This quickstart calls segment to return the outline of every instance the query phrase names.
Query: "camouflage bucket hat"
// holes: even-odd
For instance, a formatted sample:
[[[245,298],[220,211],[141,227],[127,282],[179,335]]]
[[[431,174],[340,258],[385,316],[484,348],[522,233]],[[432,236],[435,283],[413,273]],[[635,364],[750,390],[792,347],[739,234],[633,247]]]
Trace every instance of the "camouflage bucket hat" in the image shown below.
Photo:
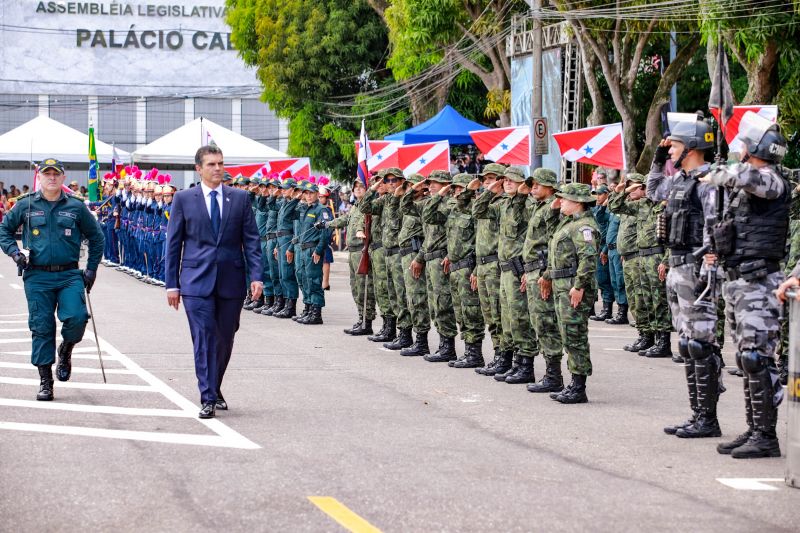
[[[645,183],[645,178],[646,177],[641,174],[637,173],[628,173],[625,178],[627,182],[638,183]]]
[[[609,188],[604,184],[601,184],[594,192],[595,195],[606,194],[610,192]]]
[[[415,173],[408,175],[407,179],[410,183],[415,184],[425,180],[425,177],[420,174],[416,173]]]
[[[557,178],[556,174],[552,170],[541,168],[537,168],[533,173],[530,179],[531,181],[540,184],[538,185],[548,186],[553,188],[557,188]]]
[[[383,173],[382,177],[385,178],[390,175],[392,175],[398,178],[404,178],[404,175],[401,169],[396,167],[392,167],[384,170]]]
[[[559,192],[555,193],[557,197],[591,205],[592,205],[596,202],[596,198],[591,193],[590,185],[578,183],[571,183],[562,186]]]
[[[459,186],[466,187],[473,179],[473,175],[466,173],[459,173],[454,176],[451,183],[455,186]]]
[[[488,174],[494,174],[498,176],[501,176],[505,173],[506,169],[504,165],[496,163],[490,163],[485,166],[483,170],[480,174],[482,177]]]
[[[446,185],[452,183],[452,178],[449,172],[444,171],[440,170],[435,170],[429,174],[427,180],[437,182]]]
[[[505,171],[503,176],[506,178],[518,183],[522,183],[526,181],[526,178],[522,169],[518,167],[508,167]]]

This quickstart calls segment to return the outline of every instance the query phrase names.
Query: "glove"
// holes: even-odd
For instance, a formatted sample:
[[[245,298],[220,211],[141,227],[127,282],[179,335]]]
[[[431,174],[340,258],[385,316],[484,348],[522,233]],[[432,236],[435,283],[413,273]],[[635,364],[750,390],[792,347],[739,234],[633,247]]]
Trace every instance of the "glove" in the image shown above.
[[[18,251],[11,256],[20,271],[25,270],[27,266],[27,257],[23,254]]]
[[[328,227],[329,223],[330,222],[324,221],[320,221],[314,224],[314,226],[315,229],[325,229]]]
[[[96,279],[96,271],[87,269],[83,271],[83,279],[87,294],[90,292],[93,286]]]
[[[655,151],[653,163],[660,167],[664,166],[669,156],[669,146],[658,146]]]

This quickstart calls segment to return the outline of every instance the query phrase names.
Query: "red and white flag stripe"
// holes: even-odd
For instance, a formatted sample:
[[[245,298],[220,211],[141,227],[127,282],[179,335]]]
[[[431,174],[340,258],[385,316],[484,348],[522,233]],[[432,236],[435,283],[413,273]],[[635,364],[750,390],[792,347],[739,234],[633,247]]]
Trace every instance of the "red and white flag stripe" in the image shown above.
[[[440,170],[449,171],[450,166],[449,147],[449,141],[441,141],[432,143],[424,143],[400,146],[398,152],[400,167],[406,176],[415,173],[426,176],[435,170]]]
[[[747,111],[751,111],[768,120],[774,123],[777,121],[778,113],[778,105],[748,105],[744,106],[733,106],[733,114],[730,119],[725,125],[725,139],[729,146],[731,152],[736,152],[741,153],[744,149],[743,143],[738,137],[740,124],[743,117]],[[710,111],[717,121],[719,121],[719,108],[711,108]]]
[[[558,145],[562,156],[572,162],[578,162],[601,166],[614,169],[622,169],[626,168],[623,138],[623,127],[621,122],[608,125],[587,128],[552,134]]]
[[[370,156],[367,160],[367,165],[370,172],[374,172],[388,168],[399,166],[398,157],[398,150],[402,143],[395,141],[369,141]],[[355,141],[357,154],[360,147],[360,141]]]
[[[470,135],[477,146],[484,154],[486,160],[507,164],[530,165],[531,154],[530,147],[530,126],[519,126],[486,130],[470,131]]]

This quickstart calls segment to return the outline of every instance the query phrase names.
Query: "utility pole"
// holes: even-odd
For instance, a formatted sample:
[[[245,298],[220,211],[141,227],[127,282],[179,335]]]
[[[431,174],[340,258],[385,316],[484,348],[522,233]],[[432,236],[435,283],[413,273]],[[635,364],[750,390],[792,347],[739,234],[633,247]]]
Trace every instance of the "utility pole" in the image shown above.
[[[541,15],[542,0],[532,0],[531,6],[534,12],[533,31],[532,68],[531,118],[531,126],[533,126],[534,119],[542,117],[542,83],[543,75],[542,54],[543,42]],[[536,154],[535,147],[534,136],[532,131],[531,140],[531,149],[532,153],[531,162],[531,173],[537,168],[542,167],[542,156]]]

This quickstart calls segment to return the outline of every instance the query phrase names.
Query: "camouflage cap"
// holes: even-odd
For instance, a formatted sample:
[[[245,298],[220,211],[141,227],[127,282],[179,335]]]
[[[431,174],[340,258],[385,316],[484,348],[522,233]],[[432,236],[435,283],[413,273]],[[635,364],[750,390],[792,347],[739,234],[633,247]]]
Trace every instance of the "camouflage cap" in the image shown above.
[[[488,174],[494,174],[498,176],[502,176],[505,172],[506,168],[504,165],[496,163],[490,163],[485,166],[483,170],[480,174],[480,176],[485,176]]]
[[[609,188],[605,184],[601,184],[594,192],[595,195],[606,194],[610,192]]]
[[[513,166],[506,169],[503,175],[506,178],[518,183],[522,183],[526,181],[526,178],[523,171],[520,167]]]
[[[425,180],[425,177],[418,173],[413,173],[413,174],[408,175],[407,180],[413,184],[416,184],[420,182]]]
[[[626,175],[626,180],[627,182],[638,183],[645,183],[646,178],[642,174],[636,173],[630,173]]]
[[[404,174],[403,174],[402,170],[396,167],[391,167],[381,171],[383,172],[383,176],[381,177],[385,178],[389,175],[392,175],[398,178],[404,178]]]
[[[538,168],[534,170],[534,171],[530,179],[540,185],[556,188],[557,186],[557,177],[555,173],[551,170],[543,168]]]
[[[590,185],[579,183],[570,183],[562,186],[559,192],[555,193],[557,197],[591,205],[595,204],[596,198],[591,193]]]
[[[434,170],[428,176],[427,180],[436,182],[444,184],[448,184],[452,183],[452,178],[449,172],[441,170]]]
[[[452,184],[455,186],[459,186],[466,187],[473,179],[473,175],[466,173],[460,173],[455,175],[452,179]]]

